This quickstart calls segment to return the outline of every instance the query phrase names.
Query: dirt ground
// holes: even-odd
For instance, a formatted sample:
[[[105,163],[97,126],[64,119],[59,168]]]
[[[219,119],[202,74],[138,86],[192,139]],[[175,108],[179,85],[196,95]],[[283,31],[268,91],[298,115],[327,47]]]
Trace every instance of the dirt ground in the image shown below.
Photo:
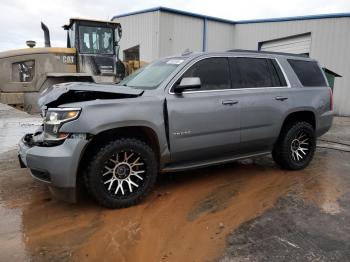
[[[188,172],[168,174],[160,176],[153,193],[137,206],[119,210],[109,210],[100,207],[86,196],[77,204],[69,204],[52,199],[48,189],[43,185],[33,180],[26,169],[20,169],[17,161],[15,148],[0,154],[0,261],[196,261],[350,261],[350,255],[350,148],[349,138],[350,124],[349,118],[337,118],[331,132],[320,140],[315,158],[309,167],[302,171],[290,172],[280,170],[272,161],[270,157],[242,161]]]

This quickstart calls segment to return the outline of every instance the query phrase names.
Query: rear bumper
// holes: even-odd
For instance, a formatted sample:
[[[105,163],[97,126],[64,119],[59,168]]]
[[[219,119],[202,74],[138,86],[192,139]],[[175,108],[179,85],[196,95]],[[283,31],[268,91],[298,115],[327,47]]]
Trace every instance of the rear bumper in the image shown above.
[[[331,127],[333,122],[334,112],[332,111],[328,111],[319,116],[319,118],[317,122],[316,134],[317,136],[318,137],[326,133]]]
[[[50,147],[36,146],[30,146],[23,138],[19,143],[19,158],[22,165],[29,168],[33,177],[38,180],[49,185],[54,193],[60,190],[63,192],[70,192],[67,196],[67,200],[72,199],[71,192],[75,190],[78,167],[81,155],[88,141],[84,139],[67,139],[60,145]],[[53,195],[61,195],[57,193]],[[57,197],[61,199],[63,197]]]

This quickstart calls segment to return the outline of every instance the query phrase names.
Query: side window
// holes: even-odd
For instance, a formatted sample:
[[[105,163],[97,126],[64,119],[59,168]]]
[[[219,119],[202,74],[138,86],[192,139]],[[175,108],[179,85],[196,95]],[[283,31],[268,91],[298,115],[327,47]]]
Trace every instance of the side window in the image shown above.
[[[312,61],[296,60],[288,59],[288,61],[294,71],[299,79],[303,86],[327,86],[327,84],[320,68],[317,63],[318,62]]]
[[[84,33],[83,36],[83,46],[82,46],[84,50],[84,52],[88,52],[89,51],[91,47],[90,46],[90,35],[88,33]]]
[[[113,28],[108,28],[92,26],[85,26],[81,25],[79,28],[79,34],[80,50],[82,53],[93,54],[113,54]]]
[[[231,88],[230,79],[229,63],[227,58],[208,58],[200,61],[195,64],[190,68],[186,71],[183,77],[199,77],[201,80],[201,86],[200,90],[214,90],[229,89]]]
[[[35,75],[35,60],[25,60],[27,61],[16,62],[12,64],[12,81],[15,82],[31,82],[33,79]]]
[[[271,59],[259,58],[238,57],[236,58],[230,58],[231,72],[232,82],[233,88],[244,88],[267,87],[282,86],[286,85],[284,78],[281,80],[278,74],[278,72],[276,68]]]

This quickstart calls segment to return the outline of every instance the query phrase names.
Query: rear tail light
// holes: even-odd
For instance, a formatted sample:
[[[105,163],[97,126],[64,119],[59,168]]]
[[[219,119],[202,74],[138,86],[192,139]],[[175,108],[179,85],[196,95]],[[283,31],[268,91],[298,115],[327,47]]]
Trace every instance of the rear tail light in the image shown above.
[[[329,88],[330,103],[330,109],[332,112],[333,108],[333,95],[332,90],[333,89]]]

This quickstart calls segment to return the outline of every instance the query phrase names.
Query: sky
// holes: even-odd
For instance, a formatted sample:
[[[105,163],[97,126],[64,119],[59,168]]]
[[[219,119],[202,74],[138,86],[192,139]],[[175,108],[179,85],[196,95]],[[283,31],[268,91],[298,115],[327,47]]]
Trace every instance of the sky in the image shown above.
[[[66,35],[61,25],[66,24],[70,17],[79,17],[101,19],[110,19],[115,15],[161,6],[232,20],[241,20],[306,15],[350,12],[350,0],[291,0],[287,1],[279,0],[245,0],[241,1],[231,0],[174,0],[170,1],[166,0],[129,0],[125,1],[119,0],[49,0],[45,1],[39,0],[1,0],[0,5],[1,14],[0,17],[0,51],[26,47],[25,40],[33,40],[37,42],[37,46],[44,46],[42,30],[40,26],[40,21],[42,21],[49,27],[51,36],[51,46],[62,47],[66,46]]]

